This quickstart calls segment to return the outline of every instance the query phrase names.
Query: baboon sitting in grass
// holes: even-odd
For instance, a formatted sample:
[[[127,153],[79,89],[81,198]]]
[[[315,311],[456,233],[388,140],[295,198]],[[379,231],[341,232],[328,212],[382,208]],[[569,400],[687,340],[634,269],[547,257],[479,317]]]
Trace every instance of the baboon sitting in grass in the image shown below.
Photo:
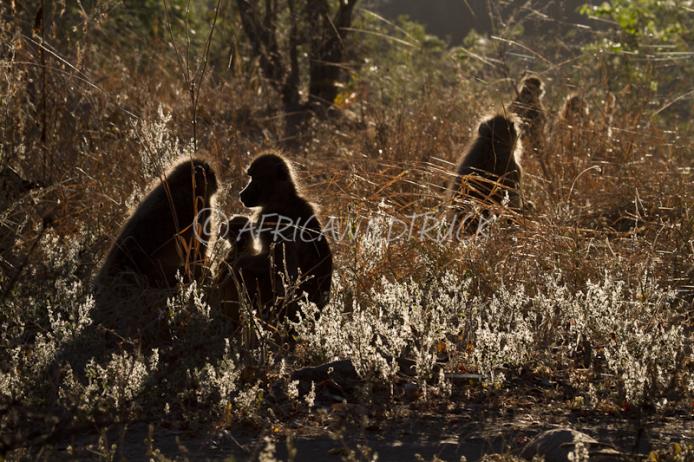
[[[561,166],[565,167],[566,161],[571,159],[578,160],[582,159],[590,154],[583,145],[588,140],[592,126],[592,121],[590,120],[589,107],[587,101],[580,95],[576,93],[572,93],[565,98],[560,111],[553,125],[552,135],[552,143],[555,148],[555,158],[552,166],[555,171]],[[575,175],[578,172],[572,171],[566,173]],[[562,152],[561,149],[568,149],[568,152]],[[580,155],[575,151],[581,151]]]
[[[99,364],[105,363],[114,348],[136,351],[146,351],[150,348],[169,343],[167,301],[177,284],[177,273],[181,274],[185,282],[198,276],[206,256],[211,227],[207,221],[211,214],[210,205],[218,186],[216,172],[209,163],[203,160],[186,158],[176,163],[154,186],[124,224],[113,243],[95,280],[95,303],[91,313],[92,323],[57,355],[52,370],[67,360],[81,377],[87,364],[92,358]]]
[[[466,201],[466,206],[456,209],[456,222],[463,222],[466,231],[473,231],[479,223],[479,217],[475,210],[480,207],[484,209],[504,204],[518,212],[522,206],[520,191],[521,177],[520,157],[521,153],[518,125],[514,117],[496,115],[485,119],[479,124],[477,136],[469,145],[458,163],[457,174],[450,188],[452,199]]]
[[[211,203],[218,186],[216,173],[210,164],[203,160],[186,158],[174,164],[146,196],[130,216],[114,241],[96,278],[96,304],[92,316],[95,327],[110,333],[109,338],[117,341],[137,339],[144,346],[155,344],[165,337],[162,308],[166,309],[166,298],[176,286],[179,273],[185,282],[199,278],[205,263],[212,227],[209,222],[211,215]]]
[[[252,255],[256,253],[256,233],[253,227],[253,223],[248,216],[240,215],[235,215],[220,227],[218,237],[227,241],[230,247],[226,254],[222,263],[217,267],[213,285],[210,295],[212,306],[220,309],[223,314],[234,326],[238,325],[241,302],[241,294],[248,293],[242,286],[242,282],[235,269],[240,257],[247,255]]]
[[[226,239],[230,241],[234,246],[233,251],[234,253],[233,258],[237,258],[241,256],[251,254],[254,250],[254,241],[252,223],[249,217],[242,215],[235,215],[228,221]],[[227,260],[230,258],[227,255]]]
[[[559,115],[559,121],[563,124],[576,128],[586,126],[590,121],[589,117],[590,113],[588,104],[584,97],[576,93],[572,93],[566,97]]]
[[[238,247],[225,262],[229,270],[221,270],[222,278],[218,278],[225,312],[237,322],[239,314],[239,298],[236,289],[241,288],[244,296],[257,306],[272,307],[282,311],[273,313],[273,317],[278,320],[288,317],[293,320],[297,320],[298,302],[305,292],[309,300],[321,308],[328,302],[332,275],[332,253],[313,206],[301,195],[299,187],[289,162],[276,153],[266,153],[255,158],[246,172],[251,179],[240,195],[241,202],[248,208],[257,208],[256,213],[244,227],[240,239],[235,239]],[[243,234],[252,231],[256,252]],[[287,288],[293,286],[295,290],[288,292]],[[237,228],[242,222],[237,219]]]

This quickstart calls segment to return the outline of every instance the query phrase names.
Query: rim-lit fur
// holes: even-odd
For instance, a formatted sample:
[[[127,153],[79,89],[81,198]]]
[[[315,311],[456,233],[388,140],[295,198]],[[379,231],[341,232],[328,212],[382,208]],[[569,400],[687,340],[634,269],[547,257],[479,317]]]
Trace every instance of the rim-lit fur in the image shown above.
[[[458,164],[456,176],[450,188],[453,200],[462,199],[482,205],[501,204],[507,192],[510,200],[509,207],[516,210],[521,208],[520,188],[522,171],[520,165],[522,154],[519,123],[518,119],[511,115],[496,114],[483,119],[479,124],[476,136],[467,147]],[[467,210],[458,210],[456,214],[459,218]]]

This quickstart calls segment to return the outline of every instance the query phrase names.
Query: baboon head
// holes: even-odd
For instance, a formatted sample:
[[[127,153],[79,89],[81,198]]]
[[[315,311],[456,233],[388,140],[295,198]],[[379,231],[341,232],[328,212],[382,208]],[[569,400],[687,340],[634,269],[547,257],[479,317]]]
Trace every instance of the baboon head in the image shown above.
[[[539,100],[544,94],[544,83],[539,77],[535,76],[528,76],[523,79],[520,86],[520,97],[525,98],[529,100]]]
[[[503,115],[497,115],[481,122],[478,129],[479,137],[492,143],[493,148],[495,153],[512,153],[515,147],[518,137],[519,132],[514,119]]]
[[[587,117],[589,114],[589,108],[587,103],[585,99],[581,96],[577,94],[572,94],[568,96],[564,104],[564,108],[562,112],[562,117],[567,120],[581,119]]]
[[[292,197],[296,195],[296,188],[291,168],[285,159],[279,155],[270,153],[261,155],[255,158],[247,170],[247,174],[250,178],[249,182],[245,188],[240,192],[240,199],[244,206],[248,208],[257,207],[265,207],[272,204],[284,201],[288,197]]]

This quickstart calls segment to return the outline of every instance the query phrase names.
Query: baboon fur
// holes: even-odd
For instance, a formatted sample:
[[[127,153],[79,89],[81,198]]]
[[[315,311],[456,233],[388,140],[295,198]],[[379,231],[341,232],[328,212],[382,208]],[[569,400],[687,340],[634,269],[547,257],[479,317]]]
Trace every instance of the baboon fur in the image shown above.
[[[227,221],[226,225],[220,228],[220,233],[218,237],[227,241],[231,247],[227,254],[225,255],[223,264],[218,268],[216,278],[218,280],[223,280],[229,275],[229,271],[240,256],[255,253],[255,242],[253,226],[250,217],[243,215],[234,215]]]
[[[249,217],[242,215],[235,215],[228,221],[227,228],[227,239],[235,245],[235,250],[239,256],[251,253],[253,250],[254,242],[252,228],[252,224]]]
[[[479,125],[477,135],[469,145],[459,161],[455,178],[450,189],[453,199],[471,199],[475,203],[484,206],[501,204],[507,193],[509,197],[509,208],[520,211],[522,205],[520,193],[521,175],[522,171],[520,165],[521,149],[519,139],[518,122],[514,116],[495,115],[483,120]],[[456,210],[457,219],[461,218],[461,210]]]
[[[296,299],[306,292],[309,300],[321,308],[327,303],[330,293],[332,273],[332,253],[317,216],[315,207],[301,195],[296,178],[289,162],[277,153],[265,153],[255,158],[247,170],[250,181],[240,194],[240,200],[247,208],[257,208],[256,213],[252,216],[250,226],[253,230],[256,252],[245,238],[237,239],[238,250],[232,252],[232,260],[227,259],[227,266],[230,270],[220,282],[224,311],[236,322],[239,315],[238,290],[240,285],[254,305],[267,307],[282,307],[283,311],[274,315],[279,321],[286,316],[293,320],[297,320],[298,304]],[[281,275],[287,275],[289,285],[298,282],[298,290],[292,295],[286,293]],[[237,226],[242,222],[237,219]]]
[[[97,278],[97,286],[108,286],[118,278],[125,277],[130,281],[156,288],[175,288],[177,271],[181,271],[184,276],[191,277],[197,274],[206,257],[207,245],[211,237],[209,224],[211,200],[217,189],[217,175],[211,165],[204,160],[187,158],[176,163],[146,196],[121,229],[111,247]]]

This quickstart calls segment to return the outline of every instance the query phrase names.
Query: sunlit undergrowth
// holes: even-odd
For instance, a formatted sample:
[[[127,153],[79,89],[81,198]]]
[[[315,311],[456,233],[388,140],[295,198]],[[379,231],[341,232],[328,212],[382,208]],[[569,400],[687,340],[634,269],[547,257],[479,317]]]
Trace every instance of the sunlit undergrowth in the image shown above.
[[[477,277],[444,270],[425,261],[416,280],[410,277],[397,283],[384,277],[372,285],[367,293],[355,296],[359,288],[337,278],[332,302],[321,313],[313,306],[305,307],[305,318],[296,326],[299,337],[309,351],[323,361],[351,358],[359,375],[365,378],[393,380],[399,371],[397,359],[404,356],[414,359],[417,377],[423,381],[431,379],[443,351],[450,366],[479,372],[487,383],[501,386],[507,374],[518,373],[521,369],[548,370],[563,374],[580,368],[585,375],[575,385],[589,396],[593,406],[600,397],[637,404],[658,402],[666,396],[691,394],[692,371],[684,366],[689,346],[682,321],[686,318],[685,303],[677,300],[675,292],[660,287],[648,268],[634,268],[636,278],[634,286],[618,281],[606,271],[576,289],[568,288],[562,270],[540,276],[531,284],[501,281],[490,295],[472,294]],[[603,391],[595,397],[595,388]]]
[[[320,312],[308,304],[295,330],[297,344],[290,349],[274,332],[291,332],[290,326],[267,326],[258,312],[244,332],[232,332],[216,316],[208,279],[150,299],[123,302],[131,310],[153,310],[159,323],[153,338],[122,339],[106,348],[89,315],[95,304],[91,281],[110,242],[128,212],[173,158],[197,150],[217,163],[224,184],[218,201],[227,213],[246,213],[235,198],[245,179],[242,168],[260,149],[283,146],[278,99],[249,58],[226,68],[227,56],[220,50],[200,88],[197,140],[192,140],[190,109],[175,57],[162,37],[137,41],[151,60],[136,56],[129,47],[82,35],[70,39],[88,45],[75,51],[64,41],[61,53],[76,69],[56,60],[48,77],[48,114],[41,114],[38,93],[39,70],[24,63],[36,61],[39,51],[10,23],[0,24],[0,93],[6,108],[0,115],[0,168],[8,165],[40,184],[19,205],[23,220],[16,220],[16,209],[0,215],[3,231],[15,224],[9,271],[0,271],[0,404],[1,443],[11,448],[27,443],[22,425],[40,427],[39,434],[52,434],[55,416],[65,427],[154,419],[189,428],[267,428],[283,419],[274,384],[282,383],[293,413],[314,411],[317,384],[305,391],[290,379],[294,369],[350,358],[359,377],[360,398],[401,402],[398,384],[415,381],[422,403],[448,400],[455,375],[474,377],[482,396],[516,392],[512,383],[532,375],[570,386],[572,404],[585,410],[691,411],[694,382],[693,340],[694,260],[694,144],[689,91],[670,79],[671,65],[686,75],[687,64],[621,55],[604,49],[544,45],[544,58],[527,61],[508,43],[472,35],[463,48],[448,49],[412,24],[386,24],[364,14],[358,27],[397,37],[405,43],[358,37],[358,51],[337,101],[338,115],[310,121],[301,147],[287,151],[326,224],[332,216],[343,234],[330,236],[336,267],[330,305]],[[445,191],[458,158],[482,114],[502,110],[513,96],[513,81],[528,67],[541,72],[549,90],[545,100],[552,120],[569,91],[583,92],[591,106],[590,123],[567,131],[549,129],[544,170],[535,154],[524,153],[523,196],[530,206],[520,215],[491,222],[485,232],[460,241],[421,239],[421,217],[409,239],[387,240],[390,223],[411,223],[414,216],[446,217]],[[563,52],[571,55],[571,65],[552,65],[542,59],[560,61]],[[45,415],[40,425],[25,416]],[[415,366],[405,372],[402,358]],[[606,103],[615,94],[615,109]]]

